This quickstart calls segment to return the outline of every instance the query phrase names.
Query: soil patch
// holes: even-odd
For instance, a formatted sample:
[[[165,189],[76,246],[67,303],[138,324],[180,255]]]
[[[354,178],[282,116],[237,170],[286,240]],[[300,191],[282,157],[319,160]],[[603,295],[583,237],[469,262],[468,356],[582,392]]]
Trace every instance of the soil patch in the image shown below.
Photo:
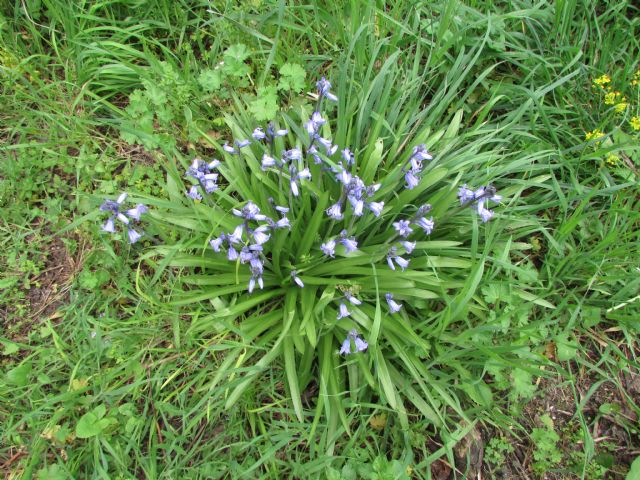
[[[59,307],[68,301],[69,292],[74,279],[81,269],[86,250],[86,245],[83,240],[75,236],[66,236],[73,239],[77,245],[77,252],[72,255],[61,237],[53,235],[47,236],[50,230],[45,226],[38,235],[44,235],[46,239],[40,248],[33,250],[39,252],[33,261],[43,266],[39,273],[29,280],[29,287],[25,293],[27,308],[26,312],[19,316],[15,314],[14,305],[4,305],[0,311],[0,315],[5,321],[6,334],[15,341],[26,339],[31,331],[45,320],[55,320],[62,317]]]
[[[546,473],[535,472],[533,468],[537,446],[528,435],[519,432],[517,436],[503,437],[514,447],[513,452],[506,454],[503,465],[484,465],[484,478],[565,480],[581,478],[585,456],[584,433],[580,413],[593,441],[594,457],[587,466],[587,478],[602,478],[614,480],[624,480],[630,465],[640,453],[640,439],[637,428],[640,394],[640,373],[631,366],[621,372],[619,379],[603,376],[603,368],[598,372],[572,364],[571,368],[575,379],[574,385],[559,376],[540,380],[536,397],[527,404],[518,420],[529,435],[534,429],[543,427],[542,417],[547,415],[552,419],[554,431],[560,436],[556,448],[562,455],[562,460]],[[596,365],[603,354],[603,345],[593,341],[588,357]],[[501,435],[499,431],[491,429],[484,432],[485,447],[492,437]],[[633,353],[622,347],[619,351],[625,356]]]

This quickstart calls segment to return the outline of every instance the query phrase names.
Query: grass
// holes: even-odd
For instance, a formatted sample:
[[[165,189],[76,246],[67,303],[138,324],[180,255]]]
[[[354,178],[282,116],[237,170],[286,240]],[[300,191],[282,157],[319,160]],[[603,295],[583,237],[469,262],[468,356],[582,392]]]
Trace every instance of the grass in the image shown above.
[[[213,7],[208,3],[150,1],[143,16],[125,1],[92,5],[53,0],[2,7],[0,114],[2,118],[0,304],[2,319],[0,369],[0,467],[7,478],[443,478],[483,470],[487,478],[624,478],[638,452],[638,277],[638,135],[628,124],[639,113],[639,89],[631,84],[638,67],[638,11],[632,2],[505,3],[495,8],[483,1],[427,3],[314,2],[307,5],[261,2]],[[340,395],[345,417],[317,414],[319,391],[311,386],[301,391],[303,422],[295,418],[284,360],[255,370],[263,351],[245,343],[225,325],[201,326],[207,308],[180,305],[184,271],[161,263],[151,245],[133,249],[102,234],[96,209],[103,197],[128,189],[145,198],[163,196],[167,167],[173,159],[214,153],[213,146],[229,136],[228,122],[252,123],[245,107],[265,97],[260,89],[276,86],[278,68],[287,61],[303,65],[309,85],[320,74],[330,75],[340,95],[338,143],[349,138],[374,150],[377,137],[385,141],[385,154],[402,148],[406,132],[427,138],[440,127],[459,125],[436,144],[444,166],[478,184],[494,180],[507,197],[499,221],[473,233],[469,246],[483,259],[436,314],[415,324],[416,334],[432,346],[417,379],[427,384],[420,395],[435,394],[444,426],[410,408],[406,424],[376,389]],[[247,45],[246,71],[227,70],[219,88],[209,90],[200,82],[237,43]],[[607,72],[630,104],[622,115],[606,104],[591,80]],[[77,425],[91,411],[101,428],[99,435],[79,439]],[[276,95],[297,116],[306,107],[295,92],[284,90]],[[244,378],[254,379],[232,407],[227,399]],[[454,236],[468,228],[461,218],[452,220],[445,231]],[[607,138],[586,142],[585,134],[599,128]],[[612,166],[604,160],[610,152],[620,157]],[[459,247],[442,253],[460,255]]]

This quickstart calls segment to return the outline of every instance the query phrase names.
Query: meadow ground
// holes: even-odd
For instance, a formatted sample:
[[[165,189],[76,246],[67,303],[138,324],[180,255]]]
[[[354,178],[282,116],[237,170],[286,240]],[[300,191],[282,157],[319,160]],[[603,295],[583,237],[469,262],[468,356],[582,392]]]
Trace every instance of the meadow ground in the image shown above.
[[[349,1],[299,3],[267,0],[227,2],[149,0],[97,2],[41,0],[6,2],[0,8],[0,208],[0,470],[5,478],[71,479],[190,478],[435,478],[640,479],[640,349],[640,200],[638,184],[640,124],[639,7],[632,1],[485,2]],[[420,357],[409,339],[398,348],[385,336],[387,360],[370,359],[376,377],[354,386],[356,363],[339,366],[298,346],[267,362],[275,336],[264,333],[262,343],[246,342],[240,321],[206,323],[210,310],[221,306],[196,292],[198,265],[176,260],[148,237],[133,245],[103,232],[99,203],[124,191],[159,204],[172,201],[173,171],[182,159],[217,156],[235,125],[310,113],[309,93],[323,74],[332,80],[342,101],[337,108],[339,136],[362,139],[361,156],[374,157],[380,145],[381,171],[392,166],[392,154],[411,136],[433,139],[435,157],[450,184],[494,182],[505,198],[486,227],[453,220],[429,248],[440,248],[430,264],[449,285],[417,305],[434,313],[411,321],[429,350]],[[188,220],[157,226],[157,238],[186,245]],[[349,384],[312,378],[324,361],[348,373]],[[307,365],[309,372],[292,373],[292,359]]]

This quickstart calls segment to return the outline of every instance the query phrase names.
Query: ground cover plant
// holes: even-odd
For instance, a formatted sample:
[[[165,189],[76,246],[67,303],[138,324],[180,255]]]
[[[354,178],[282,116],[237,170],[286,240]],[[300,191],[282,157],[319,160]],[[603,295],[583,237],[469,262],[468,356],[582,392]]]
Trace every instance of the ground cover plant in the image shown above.
[[[147,2],[143,19],[137,4],[44,1],[2,6],[0,22],[0,112],[2,116],[0,301],[0,468],[6,478],[472,478],[480,471],[487,478],[636,478],[638,467],[638,264],[637,7],[630,3],[351,2],[292,4],[269,1],[220,6],[205,2]],[[263,256],[249,258],[232,236],[238,224]],[[489,205],[469,196],[490,185],[502,199]],[[326,92],[315,84],[324,76],[333,85]],[[414,230],[404,245],[394,235]]]

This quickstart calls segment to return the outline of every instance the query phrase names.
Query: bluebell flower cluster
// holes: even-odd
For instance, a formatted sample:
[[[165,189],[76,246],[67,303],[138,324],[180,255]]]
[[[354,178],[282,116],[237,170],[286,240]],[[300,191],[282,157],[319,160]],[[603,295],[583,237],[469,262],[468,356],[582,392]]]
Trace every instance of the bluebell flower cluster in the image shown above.
[[[368,344],[365,340],[361,338],[357,330],[353,329],[347,334],[346,338],[342,343],[339,354],[343,355],[347,355],[358,352],[363,352],[368,348]]]
[[[316,84],[318,92],[319,99],[326,98],[331,101],[338,101],[338,97],[330,91],[332,86],[330,82],[323,76]]]
[[[409,264],[409,260],[402,257],[397,254],[397,247],[392,246],[389,250],[387,254],[387,261],[388,265],[391,270],[396,270],[395,264],[397,264],[403,272],[407,268]]]
[[[186,172],[186,176],[196,179],[207,194],[217,191],[219,187],[217,183],[218,181],[219,174],[213,171],[220,165],[220,161],[215,159],[208,163],[196,157]],[[198,185],[192,185],[186,195],[194,200],[202,200],[202,196],[199,191]]]
[[[127,229],[127,236],[130,244],[134,244],[144,235],[133,228],[133,222],[139,222],[142,215],[149,210],[144,204],[138,204],[133,208],[122,211],[120,210],[128,195],[127,193],[122,193],[115,201],[111,200],[105,200],[99,208],[102,211],[110,212],[111,215],[102,228],[103,231],[110,233],[116,233],[116,220],[125,225]]]
[[[339,300],[339,304],[337,318],[339,320],[343,318],[350,317],[351,313],[348,308],[347,302],[354,306],[358,306],[362,304],[362,301],[355,296],[354,294],[349,291],[344,291],[344,299]]]
[[[484,223],[488,222],[493,216],[495,213],[487,208],[488,202],[491,201],[495,203],[499,203],[503,197],[497,194],[495,187],[491,186],[481,187],[475,190],[469,189],[466,184],[458,189],[458,196],[461,206],[468,206],[474,208]]]
[[[264,288],[263,274],[266,257],[264,253],[264,245],[270,240],[274,230],[290,228],[290,223],[286,215],[290,208],[272,204],[273,209],[280,214],[280,218],[276,220],[264,214],[254,202],[248,201],[243,207],[231,209],[233,214],[241,219],[242,223],[229,233],[222,233],[216,238],[210,240],[210,246],[217,253],[226,248],[228,261],[238,261],[242,264],[248,264],[251,275],[247,289],[251,294],[257,285],[260,289]],[[291,275],[296,284],[302,288],[304,285],[294,270]],[[257,222],[266,222],[261,224]]]
[[[261,127],[255,128],[252,134],[252,138],[257,141],[261,141],[263,140],[270,144],[275,138],[284,136],[288,134],[288,129],[275,129],[273,124],[271,122],[267,127],[266,131]]]
[[[263,277],[265,268],[270,268],[274,258],[268,247],[277,230],[289,230],[292,224],[287,216],[291,208],[296,210],[297,198],[311,192],[312,168],[335,183],[335,194],[324,213],[331,223],[323,232],[324,237],[315,251],[331,259],[338,255],[348,255],[358,251],[359,242],[355,235],[357,219],[365,217],[369,222],[385,216],[385,204],[380,183],[366,184],[357,174],[358,153],[347,146],[341,149],[327,134],[329,130],[321,108],[325,100],[335,102],[339,99],[331,90],[331,83],[323,77],[317,84],[317,106],[304,125],[305,134],[298,138],[290,134],[289,130],[277,128],[273,123],[254,129],[250,138],[225,143],[221,149],[230,156],[242,156],[243,152],[256,148],[262,171],[276,175],[281,189],[288,191],[289,206],[277,206],[272,198],[263,212],[258,204],[249,200],[230,211],[240,222],[233,230],[210,240],[210,246],[217,253],[226,253],[228,260],[249,266],[250,278],[247,288],[249,293],[265,287]],[[407,269],[417,243],[413,237],[429,235],[436,229],[434,219],[429,214],[432,205],[424,204],[412,215],[402,218],[394,217],[387,227],[387,240],[382,247],[381,256],[386,252],[387,266],[394,271]],[[208,163],[195,158],[186,175],[198,181],[187,194],[194,199],[202,199],[201,189],[210,194],[218,190],[218,159]],[[412,148],[411,154],[401,168],[405,188],[414,189],[419,185],[425,163],[434,159],[423,143]],[[500,200],[492,186],[472,191],[463,186],[459,193],[461,204],[474,206],[484,222],[491,217],[492,212],[486,208],[487,202]],[[351,322],[352,310],[361,305],[363,301],[347,290],[342,296],[336,299],[337,320]],[[340,349],[341,355],[365,351],[369,345],[354,328],[349,332]],[[305,288],[303,269],[298,265],[289,269],[289,281],[299,289]],[[385,298],[391,315],[401,312],[403,305],[394,299],[392,293],[386,293]],[[292,143],[277,154],[275,138],[287,136]],[[340,233],[332,234],[335,225]],[[384,195],[388,197],[389,190],[385,188]]]
[[[227,143],[224,144],[222,148],[226,152],[233,155],[239,155],[242,148],[249,146],[251,142],[247,138],[242,140],[236,140],[234,143],[235,146],[232,146]]]
[[[420,175],[423,169],[423,160],[432,160],[432,155],[427,150],[425,145],[422,144],[415,147],[414,148],[411,156],[408,161],[407,165],[404,169],[405,173],[406,189],[414,189],[419,183],[420,179]]]

